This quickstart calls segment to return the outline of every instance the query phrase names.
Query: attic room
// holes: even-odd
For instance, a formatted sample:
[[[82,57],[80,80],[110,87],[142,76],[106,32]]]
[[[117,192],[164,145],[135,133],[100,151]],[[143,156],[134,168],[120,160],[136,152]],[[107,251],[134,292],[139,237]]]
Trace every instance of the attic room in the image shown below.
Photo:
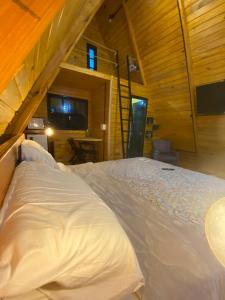
[[[0,90],[0,299],[5,300],[168,300],[225,300],[225,170],[223,162],[225,157],[225,3],[221,0],[55,0],[5,0],[1,5]]]

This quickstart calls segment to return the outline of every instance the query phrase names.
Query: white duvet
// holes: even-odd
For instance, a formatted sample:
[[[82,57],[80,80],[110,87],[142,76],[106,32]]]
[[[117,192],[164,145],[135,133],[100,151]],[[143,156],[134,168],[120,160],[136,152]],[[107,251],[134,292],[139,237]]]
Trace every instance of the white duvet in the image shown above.
[[[225,181],[217,178],[144,158],[131,159],[91,164],[92,163],[67,167],[68,171],[78,173],[112,209],[116,214],[127,233],[135,249],[146,283],[143,296],[143,300],[225,300],[225,269],[220,265],[208,246],[204,230],[204,217],[210,205],[218,199],[225,196]]]
[[[11,297],[25,294],[37,289],[53,300],[96,300],[119,299],[130,294],[143,285],[143,278],[133,249],[125,233],[111,210],[79,176],[74,175],[54,169],[39,163],[31,162],[23,162],[17,168],[1,213],[0,240],[0,297]]]

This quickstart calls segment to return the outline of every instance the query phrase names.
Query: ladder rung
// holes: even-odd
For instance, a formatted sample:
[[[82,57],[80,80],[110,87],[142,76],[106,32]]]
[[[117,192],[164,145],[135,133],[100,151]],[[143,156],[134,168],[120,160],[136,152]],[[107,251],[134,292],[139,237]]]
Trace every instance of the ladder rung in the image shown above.
[[[125,110],[129,110],[129,108],[125,107],[121,107],[121,109]]]
[[[129,86],[121,84],[119,85],[123,87],[129,88]]]
[[[130,97],[126,96],[122,96],[121,94],[121,98],[130,99]]]
[[[124,121],[129,121],[129,119],[121,119]]]
[[[123,130],[123,132],[128,132],[128,130]]]

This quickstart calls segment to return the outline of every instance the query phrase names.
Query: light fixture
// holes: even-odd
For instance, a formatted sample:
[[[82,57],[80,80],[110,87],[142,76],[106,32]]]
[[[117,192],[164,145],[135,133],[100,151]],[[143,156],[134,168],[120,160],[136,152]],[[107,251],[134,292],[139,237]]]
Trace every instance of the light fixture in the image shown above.
[[[108,18],[108,22],[111,23],[121,9],[122,9],[123,5],[121,4],[115,11],[114,13],[110,14]]]
[[[50,136],[54,135],[54,131],[51,127],[47,127],[45,130],[45,134],[50,137]]]
[[[207,213],[205,219],[205,231],[207,239],[211,249],[218,260],[225,268],[225,198],[222,198],[212,204]]]

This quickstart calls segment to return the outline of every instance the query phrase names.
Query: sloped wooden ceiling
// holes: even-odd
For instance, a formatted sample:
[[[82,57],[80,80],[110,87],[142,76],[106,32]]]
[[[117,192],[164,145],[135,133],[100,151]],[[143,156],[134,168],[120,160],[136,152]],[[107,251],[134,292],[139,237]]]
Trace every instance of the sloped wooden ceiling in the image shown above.
[[[127,73],[126,56],[128,55],[134,58],[137,58],[137,54],[132,38],[128,22],[127,21],[127,17],[125,13],[123,5],[124,1],[120,0],[105,0],[102,6],[99,10],[96,15],[96,20],[97,22],[106,46],[113,49],[117,49],[119,51],[120,59],[120,67],[121,77],[127,78]],[[142,83],[142,74],[139,72],[132,75],[132,80]],[[138,6],[141,6],[140,2]],[[112,17],[110,22],[110,16]]]
[[[0,93],[21,65],[27,55],[31,50],[43,32],[54,16],[62,7],[65,1],[66,0],[47,0],[42,2],[38,0],[25,1],[19,0],[5,0],[1,1],[0,18],[0,37],[1,41],[0,46],[0,59],[1,63],[0,74]]]
[[[194,142],[194,131],[192,119],[192,112],[190,98],[189,84],[188,80],[183,38],[179,13],[176,0],[169,0],[165,1],[157,0],[153,1],[145,0],[140,1],[132,0],[128,0],[126,4],[134,30],[135,37],[143,65],[146,80],[150,87],[151,98],[149,104],[153,106],[156,119],[160,127],[158,134],[160,137],[170,139],[176,148],[184,150],[194,151],[195,147]]]
[[[59,2],[64,4],[62,8],[56,13],[56,8],[54,18],[49,22],[45,22],[45,29],[39,40],[35,25],[30,27],[30,35],[33,34],[38,41],[16,71],[6,87],[0,96],[0,134],[5,133],[9,135],[16,134],[22,132],[33,113],[42,99],[47,88],[51,83],[57,74],[57,69],[60,63],[63,59],[66,53],[79,38],[104,0],[89,0],[85,1],[79,0],[67,0]],[[39,5],[42,9],[35,11],[45,18],[50,15],[43,8],[45,5],[39,1],[26,1],[12,0],[6,2],[16,5],[18,4],[23,7],[27,7],[26,14],[31,14],[30,11]],[[21,24],[20,34],[28,26],[30,17],[23,22],[23,16],[19,15],[20,19],[16,22],[10,17],[11,25],[17,26],[17,23]],[[20,39],[20,48],[26,47],[27,39]],[[44,3],[51,3],[45,7],[50,9],[53,2],[56,7],[56,1],[49,0]],[[2,18],[6,13],[9,18],[10,7],[2,11]],[[7,69],[4,65],[3,74]],[[39,21],[32,15],[35,20],[34,23]],[[8,26],[6,33],[11,29]],[[14,47],[14,42],[11,46]],[[16,52],[13,54],[16,56]]]

